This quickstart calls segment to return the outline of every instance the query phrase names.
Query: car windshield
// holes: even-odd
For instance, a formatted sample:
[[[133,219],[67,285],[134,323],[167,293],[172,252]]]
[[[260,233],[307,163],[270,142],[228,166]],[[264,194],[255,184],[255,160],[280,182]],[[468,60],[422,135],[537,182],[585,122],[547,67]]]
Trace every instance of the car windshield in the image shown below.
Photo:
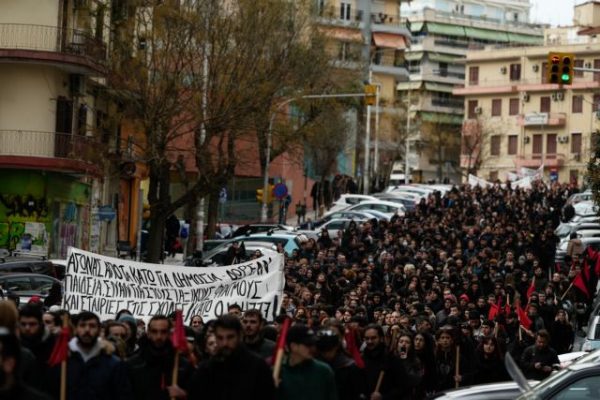
[[[535,386],[524,398],[529,399],[540,398],[544,398],[546,393],[548,393],[553,390],[556,386],[560,384],[564,377],[571,373],[570,368],[566,368],[561,370],[556,373],[551,375]]]
[[[561,224],[556,230],[556,235],[560,237],[568,236],[571,230],[571,226],[566,224]]]

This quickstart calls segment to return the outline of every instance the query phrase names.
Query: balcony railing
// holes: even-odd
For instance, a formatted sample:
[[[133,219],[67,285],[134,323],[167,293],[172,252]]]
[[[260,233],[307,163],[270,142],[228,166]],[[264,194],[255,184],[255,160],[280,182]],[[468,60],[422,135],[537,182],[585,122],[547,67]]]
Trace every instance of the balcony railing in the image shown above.
[[[441,107],[462,108],[464,107],[464,103],[462,100],[452,99],[446,99],[432,98],[430,103],[434,106]]]
[[[433,71],[434,75],[442,77],[448,77],[463,80],[465,79],[465,73],[463,72],[459,72],[451,71],[443,69],[434,69]]]
[[[68,159],[82,161],[92,163],[97,163],[101,161],[103,157],[99,142],[92,137],[64,133],[37,131],[5,130],[0,130],[0,156],[18,156],[39,157]]]
[[[51,26],[23,24],[0,23],[0,49],[28,50],[49,52],[80,56],[86,57],[98,63],[103,63],[106,59],[106,45],[89,34],[81,30],[67,29]]]

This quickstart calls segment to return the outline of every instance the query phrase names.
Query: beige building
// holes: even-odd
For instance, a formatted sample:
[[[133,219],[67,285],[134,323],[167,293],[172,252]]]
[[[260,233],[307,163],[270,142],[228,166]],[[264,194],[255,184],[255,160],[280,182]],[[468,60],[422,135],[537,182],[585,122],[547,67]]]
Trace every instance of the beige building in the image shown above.
[[[573,37],[571,28],[549,30],[545,37],[545,46],[518,48],[500,48],[491,46],[481,51],[472,51],[467,54],[465,87],[453,90],[454,95],[464,96],[465,112],[462,134],[461,166],[466,170],[488,180],[506,179],[509,173],[518,173],[524,168],[536,169],[543,166],[545,177],[562,182],[582,182],[590,154],[592,133],[598,130],[600,99],[600,73],[576,71],[573,84],[566,86],[546,84],[546,74],[547,56],[550,51],[575,53],[575,67],[588,67],[600,68],[600,41],[593,36],[581,35],[590,32],[590,26],[600,26],[600,3],[589,2],[576,7],[576,15],[599,16],[584,22],[585,27],[578,28],[578,37]]]
[[[405,22],[400,17],[400,2],[396,0],[318,0],[317,22],[328,39],[328,48],[333,57],[332,63],[342,71],[347,70],[358,72],[358,76],[365,81],[369,79],[380,88],[380,107],[373,107],[370,146],[370,176],[385,176],[386,166],[390,166],[402,144],[399,140],[403,116],[402,108],[398,101],[396,88],[398,83],[408,80],[407,64],[404,56],[406,48],[410,45],[410,33]],[[352,175],[356,173],[361,175],[364,163],[364,127],[355,134],[354,146],[348,155],[347,171],[342,171]],[[361,126],[360,116],[355,115],[356,126]]]

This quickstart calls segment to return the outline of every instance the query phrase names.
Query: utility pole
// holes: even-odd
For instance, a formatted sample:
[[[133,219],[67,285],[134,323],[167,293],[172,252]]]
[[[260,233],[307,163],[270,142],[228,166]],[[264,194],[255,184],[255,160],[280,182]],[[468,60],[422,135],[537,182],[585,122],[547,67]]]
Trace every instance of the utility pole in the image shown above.
[[[372,78],[371,60],[371,6],[372,0],[362,0],[363,5],[362,9],[363,13],[362,17],[363,27],[362,31],[364,40],[362,52],[362,58],[365,63],[364,77],[370,86]],[[365,133],[364,156],[363,179],[363,193],[368,195],[369,189],[369,173],[370,143],[371,105],[367,105],[366,125]]]
[[[406,125],[405,151],[405,167],[404,171],[405,171],[404,183],[409,184],[409,144],[409,138],[411,127],[410,108],[411,110],[411,90],[409,89],[407,93],[408,102],[407,103],[407,109],[406,116],[407,114]]]

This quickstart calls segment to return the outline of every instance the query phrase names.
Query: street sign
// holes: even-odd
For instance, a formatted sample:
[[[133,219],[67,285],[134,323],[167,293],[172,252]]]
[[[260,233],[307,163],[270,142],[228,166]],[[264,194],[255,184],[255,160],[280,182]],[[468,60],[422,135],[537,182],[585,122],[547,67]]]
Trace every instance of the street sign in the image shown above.
[[[279,200],[281,200],[285,198],[288,194],[288,189],[286,185],[282,183],[277,183],[279,184],[276,184],[273,190],[273,195]]]
[[[533,113],[529,114],[525,114],[523,120],[523,125],[525,126],[538,125],[544,125],[548,124],[549,114],[547,113]]]
[[[116,212],[114,208],[113,207],[109,205],[104,205],[106,206],[102,206],[98,207],[98,213],[97,211],[98,219],[101,220],[112,221],[116,216]]]

